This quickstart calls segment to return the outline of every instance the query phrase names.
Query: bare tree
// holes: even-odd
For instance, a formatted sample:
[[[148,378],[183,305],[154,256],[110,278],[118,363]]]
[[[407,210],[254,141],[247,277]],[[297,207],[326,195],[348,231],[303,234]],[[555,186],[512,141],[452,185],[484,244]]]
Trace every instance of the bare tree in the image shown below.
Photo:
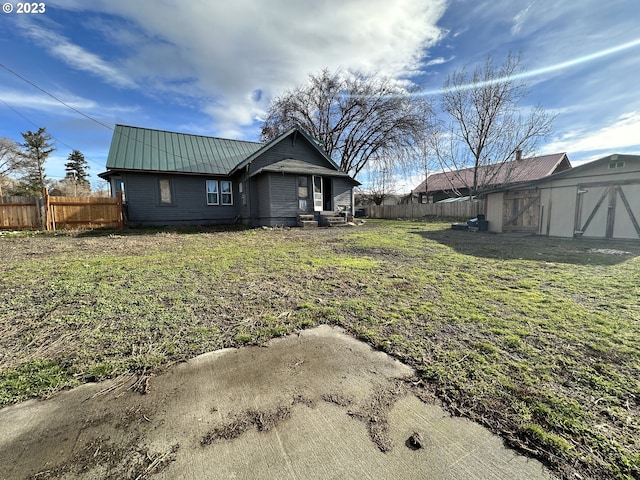
[[[424,120],[420,110],[425,108],[425,100],[415,95],[413,91],[402,86],[395,80],[377,75],[347,74],[340,71],[332,73],[325,69],[314,75],[310,75],[308,84],[295,87],[272,101],[262,131],[262,139],[266,141],[275,137],[297,124],[305,129],[320,142],[329,156],[337,162],[344,171],[356,176],[369,162],[383,151],[397,151],[396,159],[401,159],[400,151],[410,147],[424,130]]]
[[[411,152],[412,157],[412,161],[407,163],[413,167],[410,173],[413,175],[417,174],[424,179],[423,183],[425,192],[425,195],[428,190],[428,176],[436,170],[439,163],[435,154],[435,150],[434,145],[436,136],[438,135],[440,126],[435,117],[433,109],[429,103],[429,108],[425,109],[422,114],[423,115],[424,129],[422,134],[416,141]],[[413,199],[414,190],[411,193],[411,203]],[[420,197],[420,203],[422,203],[422,193],[419,193]]]
[[[57,190],[62,196],[85,197],[91,196],[90,182],[82,183],[78,182],[73,176],[68,175],[58,181],[56,181],[51,184],[51,190]]]
[[[530,108],[526,114],[520,103],[528,92],[527,84],[517,76],[521,71],[519,55],[509,54],[501,66],[494,65],[492,57],[488,57],[484,64],[469,75],[465,69],[454,73],[447,78],[441,100],[442,108],[451,121],[434,143],[434,149],[443,169],[452,171],[451,177],[464,182],[474,196],[486,186],[509,177],[509,170],[516,164],[512,161],[517,152],[532,153],[540,139],[550,135],[554,117],[538,106]],[[472,175],[462,175],[461,169],[470,168]]]
[[[360,190],[362,197],[365,201],[372,202],[376,205],[382,205],[385,199],[396,193],[393,183],[393,176],[392,174],[394,166],[391,158],[385,155],[380,155],[375,158],[370,160],[365,168],[367,175],[366,187]]]
[[[7,138],[0,138],[0,196],[2,194],[3,187],[7,187],[11,182],[10,176],[14,175],[20,172],[23,167],[23,158],[20,154],[20,148],[18,144],[12,140]]]

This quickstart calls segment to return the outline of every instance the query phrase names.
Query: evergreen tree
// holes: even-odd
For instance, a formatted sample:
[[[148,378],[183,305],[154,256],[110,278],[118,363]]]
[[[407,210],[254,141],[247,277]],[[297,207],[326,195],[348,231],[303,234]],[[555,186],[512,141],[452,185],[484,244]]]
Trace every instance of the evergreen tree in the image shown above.
[[[75,181],[78,186],[88,187],[89,183],[87,170],[90,168],[82,153],[78,150],[73,150],[68,157],[68,162],[65,164],[66,178]]]
[[[46,186],[47,180],[44,171],[44,164],[48,157],[55,149],[51,143],[52,137],[47,133],[45,128],[41,127],[36,133],[29,131],[21,134],[25,140],[22,145],[23,151],[21,154],[25,161],[24,166],[25,175],[21,179],[19,186],[20,190],[32,195],[41,194]]]

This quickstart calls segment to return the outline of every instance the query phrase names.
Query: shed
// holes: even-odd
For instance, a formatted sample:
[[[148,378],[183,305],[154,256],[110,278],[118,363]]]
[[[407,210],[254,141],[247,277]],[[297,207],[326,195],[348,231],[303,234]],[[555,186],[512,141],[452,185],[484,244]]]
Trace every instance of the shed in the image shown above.
[[[498,188],[485,193],[486,209],[486,218],[489,222],[489,232],[522,232],[549,236],[630,239],[640,239],[640,155],[614,154],[541,179]]]

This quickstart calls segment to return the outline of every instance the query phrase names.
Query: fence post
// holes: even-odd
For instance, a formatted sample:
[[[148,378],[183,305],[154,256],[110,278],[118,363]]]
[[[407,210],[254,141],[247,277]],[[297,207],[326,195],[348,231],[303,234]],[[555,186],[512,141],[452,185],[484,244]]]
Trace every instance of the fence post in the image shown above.
[[[45,230],[50,231],[55,231],[56,228],[55,223],[55,215],[54,208],[50,200],[50,195],[49,197],[48,189],[44,188],[43,192],[45,207],[45,213],[44,217],[45,223]]]
[[[43,213],[41,209],[41,219],[44,224],[44,230],[49,231],[50,229],[50,222],[51,218],[50,217],[52,212],[50,212],[50,207],[48,191],[46,188],[43,188],[44,211]]]

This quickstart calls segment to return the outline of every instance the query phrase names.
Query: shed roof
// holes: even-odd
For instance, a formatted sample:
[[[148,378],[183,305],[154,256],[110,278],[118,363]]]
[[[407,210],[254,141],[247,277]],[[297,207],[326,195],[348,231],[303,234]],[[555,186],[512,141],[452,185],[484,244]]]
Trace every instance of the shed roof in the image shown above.
[[[142,170],[146,171],[188,173],[215,175],[226,175],[238,164],[265,146],[262,143],[203,136],[122,125],[115,126],[107,162],[107,169],[116,170]]]
[[[549,155],[532,157],[499,164],[483,166],[478,169],[479,178],[487,178],[485,186],[494,186],[535,180],[572,167],[565,152]],[[473,167],[459,170],[432,174],[413,191],[417,193],[426,192],[448,191],[462,189],[473,184]],[[424,189],[427,184],[427,190]]]
[[[538,185],[542,183],[568,177],[580,177],[585,175],[588,171],[608,162],[619,161],[634,163],[640,167],[640,155],[626,154],[612,154],[605,157],[585,163],[569,169],[557,172],[549,176],[533,180],[514,183],[497,187],[489,190],[483,193],[490,193],[507,190],[514,188],[519,188]],[[640,175],[640,171],[637,167],[632,172],[636,177]]]

